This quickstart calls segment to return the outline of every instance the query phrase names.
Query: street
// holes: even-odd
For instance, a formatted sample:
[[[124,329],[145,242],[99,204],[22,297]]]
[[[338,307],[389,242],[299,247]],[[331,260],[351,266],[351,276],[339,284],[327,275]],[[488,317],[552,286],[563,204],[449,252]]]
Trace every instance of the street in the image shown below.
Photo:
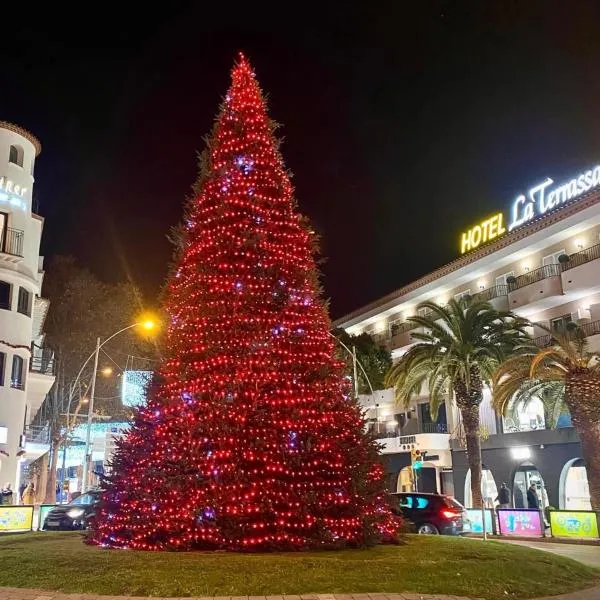
[[[593,567],[600,568],[600,546],[584,545],[556,543],[552,543],[533,541],[497,540],[506,543],[515,544],[545,551],[567,557]]]

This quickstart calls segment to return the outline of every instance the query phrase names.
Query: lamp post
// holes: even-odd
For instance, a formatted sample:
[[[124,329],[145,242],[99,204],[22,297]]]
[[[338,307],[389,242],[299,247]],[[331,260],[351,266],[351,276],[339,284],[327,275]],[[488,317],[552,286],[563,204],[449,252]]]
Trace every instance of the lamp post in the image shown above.
[[[135,327],[141,326],[148,330],[154,329],[155,324],[153,320],[148,320],[141,322],[137,322],[121,329],[110,336],[101,343],[100,337],[97,338],[95,351],[85,360],[76,378],[72,389],[74,389],[83,371],[91,359],[94,358],[94,365],[90,389],[88,408],[86,438],[84,453],[84,460],[82,477],[81,492],[84,493],[86,489],[88,481],[91,458],[90,446],[92,421],[93,417],[95,388],[95,384],[97,376],[99,353],[100,349],[107,343],[115,337],[124,332]]]

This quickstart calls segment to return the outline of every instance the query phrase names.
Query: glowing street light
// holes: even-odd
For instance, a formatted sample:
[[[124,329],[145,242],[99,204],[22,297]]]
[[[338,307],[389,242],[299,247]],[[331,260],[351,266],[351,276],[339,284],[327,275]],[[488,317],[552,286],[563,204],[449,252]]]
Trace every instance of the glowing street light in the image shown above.
[[[83,364],[76,378],[75,385],[84,369],[92,358],[94,358],[94,366],[90,389],[88,415],[82,479],[82,492],[86,491],[87,482],[91,458],[90,447],[92,422],[94,407],[95,384],[98,371],[98,362],[100,349],[108,342],[118,335],[128,330],[136,327],[140,327],[147,331],[151,331],[155,329],[157,321],[150,316],[144,315],[140,320],[119,330],[111,335],[102,342],[98,336],[96,346],[94,351]],[[106,370],[109,369],[112,374],[112,369],[108,367],[101,371],[106,375]]]
[[[106,377],[108,377],[113,374],[113,370],[112,367],[104,367],[101,371],[102,375],[103,375]]]

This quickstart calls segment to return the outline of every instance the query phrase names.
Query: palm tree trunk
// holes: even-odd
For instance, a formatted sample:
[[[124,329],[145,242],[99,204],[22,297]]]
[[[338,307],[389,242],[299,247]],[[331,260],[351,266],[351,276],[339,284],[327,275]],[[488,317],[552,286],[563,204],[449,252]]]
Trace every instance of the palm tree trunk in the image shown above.
[[[565,387],[565,402],[569,409],[574,427],[580,437],[587,474],[592,510],[600,511],[600,418],[598,412],[598,399],[600,399],[600,378],[592,377],[587,374],[574,374],[567,379]]]
[[[600,511],[600,423],[596,423],[578,431],[581,440],[586,468],[590,494],[591,508],[596,511]]]
[[[468,402],[460,402],[457,397],[457,402],[461,415],[466,441],[467,458],[471,475],[471,483],[472,505],[475,508],[481,508],[483,503],[481,487],[482,471],[480,444],[480,429],[479,406],[470,404]]]

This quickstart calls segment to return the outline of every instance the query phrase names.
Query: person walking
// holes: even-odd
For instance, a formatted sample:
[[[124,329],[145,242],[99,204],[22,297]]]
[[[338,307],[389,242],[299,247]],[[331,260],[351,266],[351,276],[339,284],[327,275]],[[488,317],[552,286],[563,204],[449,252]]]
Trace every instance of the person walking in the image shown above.
[[[496,500],[499,504],[498,508],[509,508],[511,503],[511,497],[510,490],[505,482],[503,482],[499,491],[498,496]]]
[[[534,509],[539,510],[539,499],[537,493],[535,484],[530,484],[532,485],[528,488],[527,495],[527,503],[529,509]]]
[[[0,505],[11,505],[13,502],[13,491],[11,487],[11,483],[7,482],[4,487],[0,491]]]
[[[23,493],[22,498],[22,505],[33,505],[35,501],[35,491],[33,482],[29,482]]]

